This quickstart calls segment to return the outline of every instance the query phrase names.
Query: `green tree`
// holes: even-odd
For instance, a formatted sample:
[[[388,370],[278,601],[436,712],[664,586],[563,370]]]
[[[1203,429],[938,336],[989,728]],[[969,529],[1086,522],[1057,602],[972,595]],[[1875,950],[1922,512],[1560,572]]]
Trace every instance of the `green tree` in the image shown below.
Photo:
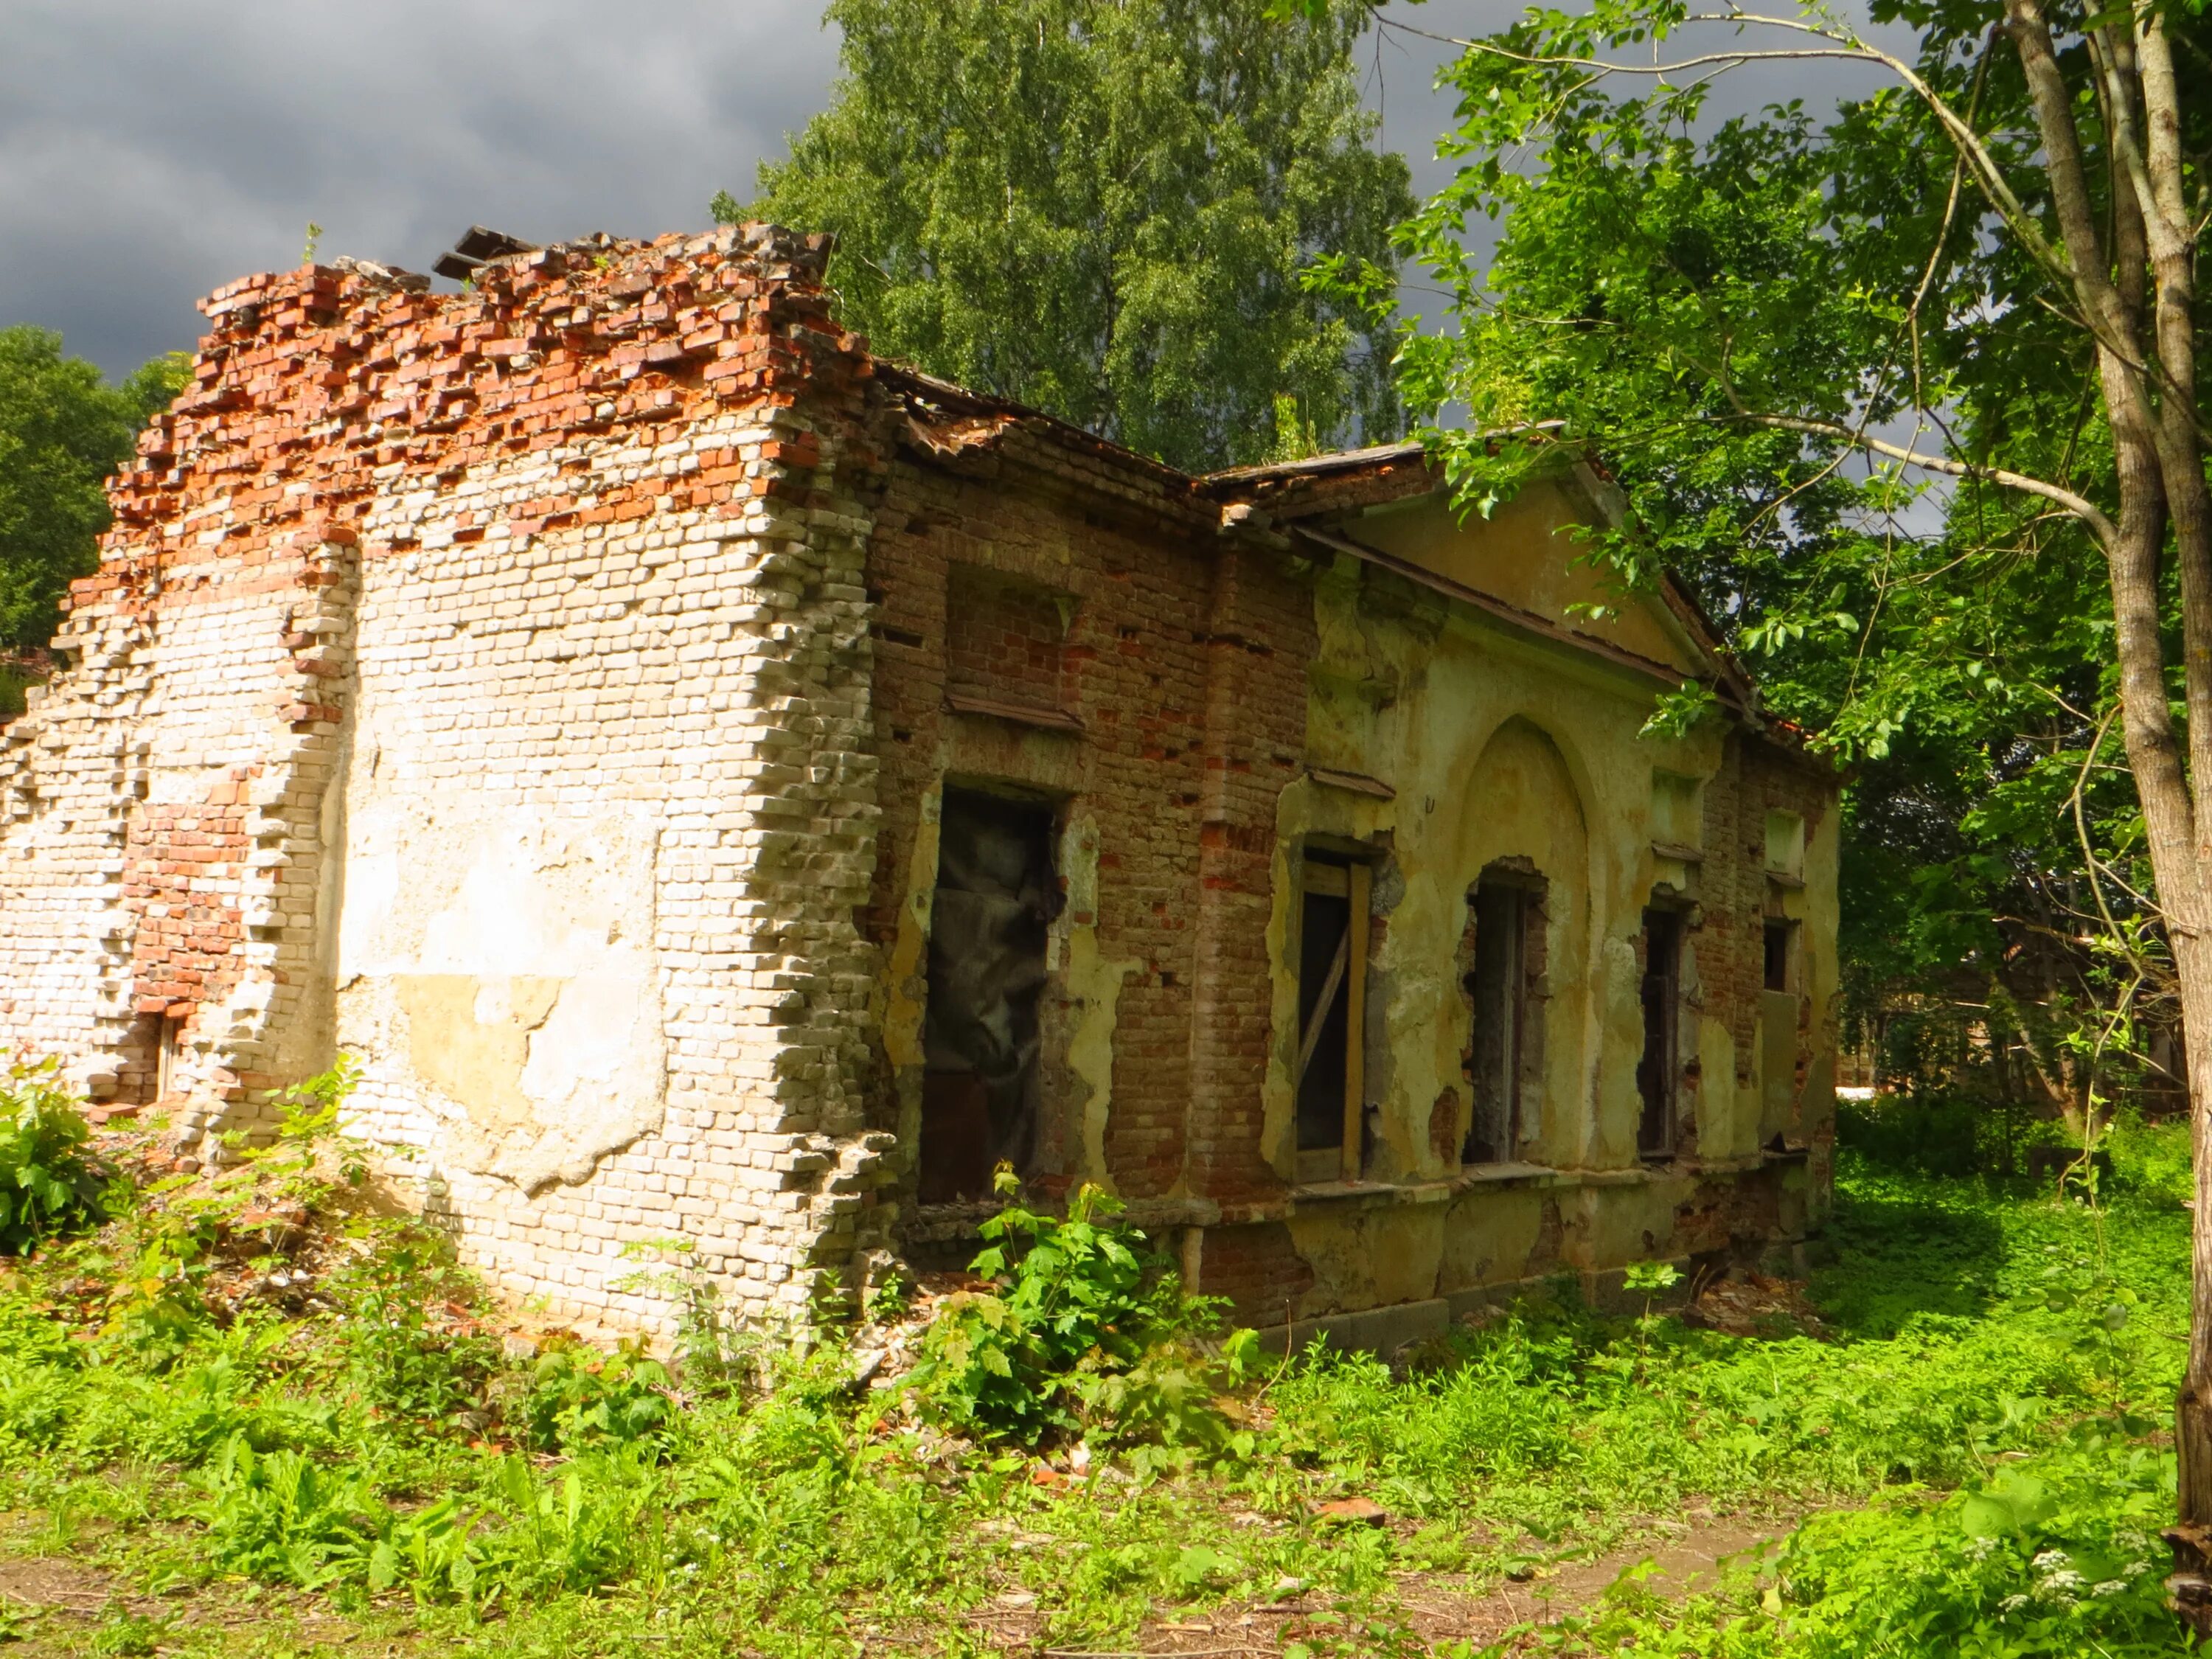
[[[1403,245],[1450,295],[1454,329],[1404,341],[1406,397],[1417,410],[1464,404],[1473,422],[1426,434],[1473,506],[1507,495],[1534,470],[1583,456],[1612,470],[1632,511],[1592,555],[1632,586],[1664,562],[1690,573],[1750,652],[1773,657],[1775,699],[1815,720],[1844,755],[1891,761],[1904,740],[1996,750],[2023,738],[1954,822],[2000,839],[2008,810],[2049,848],[2052,817],[2074,817],[2072,777],[2090,780],[2104,844],[2085,826],[2077,908],[2094,909],[2118,951],[2165,951],[2181,1004],[2198,1149],[2195,1320],[2178,1419],[2185,1617],[2212,1624],[2212,518],[2195,280],[2212,151],[2212,29],[2192,5],[2142,0],[2097,10],[2069,0],[1875,0],[1871,15],[1917,33],[1911,51],[1887,53],[1824,9],[1693,12],[1676,0],[1597,0],[1577,15],[1536,8],[1501,34],[1460,43],[1458,175],[1406,229]],[[1820,122],[1795,104],[1723,121],[1705,108],[1715,77],[1787,60],[1875,67],[1889,85]],[[2127,918],[2118,859],[2132,851],[2154,879],[2156,927]],[[1343,292],[1385,293],[1395,274],[1339,259],[1326,275]],[[1497,259],[1480,269],[1463,234],[1472,213],[1505,219]],[[2104,768],[2112,733],[2138,810],[2115,811]],[[1941,529],[1918,534],[1912,503],[1932,480],[1949,495],[1919,507]]]
[[[64,356],[60,335],[30,325],[0,328],[0,648],[42,647],[55,629],[59,599],[70,580],[95,568],[97,538],[111,523],[104,480],[133,453],[136,434],[153,414],[168,406],[188,377],[189,361],[179,353],[155,358],[117,386],[107,385],[94,364]]]
[[[1251,0],[832,0],[826,17],[842,32],[842,73],[832,106],[793,138],[788,160],[763,165],[754,202],[717,197],[718,219],[763,218],[838,237],[831,269],[845,317],[883,355],[978,390],[1032,405],[1182,467],[1200,470],[1264,459],[1289,444],[1396,437],[1387,322],[1300,283],[1300,271],[1324,253],[1395,268],[1389,230],[1414,207],[1403,158],[1372,148],[1377,119],[1360,106],[1354,50],[1367,15],[1353,0],[1326,0],[1307,18],[1269,20]],[[1279,395],[1289,397],[1292,432],[1277,433]]]

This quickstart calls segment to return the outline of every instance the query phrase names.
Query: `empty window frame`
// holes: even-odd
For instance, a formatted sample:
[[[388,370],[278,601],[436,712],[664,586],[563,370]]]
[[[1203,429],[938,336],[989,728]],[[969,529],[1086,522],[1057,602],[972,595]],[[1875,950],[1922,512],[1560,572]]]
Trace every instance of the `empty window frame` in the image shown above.
[[[1304,860],[1298,935],[1298,1038],[1296,1068],[1297,1176],[1301,1181],[1357,1180],[1361,1173],[1364,1074],[1361,1035],[1364,1024],[1371,872],[1364,864],[1309,854]]]
[[[1641,990],[1643,1048],[1637,1075],[1641,1109],[1638,1142],[1639,1153],[1645,1158],[1664,1158],[1674,1155],[1678,1131],[1677,1097],[1680,1069],[1678,1032],[1684,918],[1680,911],[1654,907],[1644,912],[1644,969]]]
[[[176,1069],[180,1045],[182,1020],[173,1017],[164,1017],[160,1023],[155,1060],[155,1099],[157,1103],[167,1101],[176,1091]]]
[[[1048,930],[1060,902],[1052,856],[1055,818],[1049,805],[948,787],[940,814],[939,855],[928,954],[922,1113],[919,1151],[919,1198],[923,1204],[982,1200],[992,1196],[992,1173],[1001,1160],[1028,1174],[1036,1147],[1039,1002],[1045,984]]]
[[[1796,924],[1790,920],[1769,919],[1764,924],[1763,988],[1769,993],[1792,993],[1796,988],[1795,957]]]
[[[1510,873],[1486,872],[1470,896],[1470,930],[1464,986],[1471,1005],[1470,1038],[1465,1060],[1472,1109],[1461,1160],[1468,1164],[1506,1162],[1518,1158],[1525,1121],[1524,1099],[1535,1083],[1539,1012],[1534,1005],[1544,949],[1542,887],[1532,878]]]

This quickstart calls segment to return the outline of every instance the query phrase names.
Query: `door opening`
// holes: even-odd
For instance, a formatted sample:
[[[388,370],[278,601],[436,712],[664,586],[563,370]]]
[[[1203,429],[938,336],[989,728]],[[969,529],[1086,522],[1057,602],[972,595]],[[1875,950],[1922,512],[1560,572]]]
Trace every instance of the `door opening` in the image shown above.
[[[918,1197],[924,1204],[989,1199],[994,1170],[1002,1161],[1027,1174],[1036,1150],[1038,1005],[1045,982],[1048,930],[1060,902],[1052,860],[1054,813],[1048,805],[948,787],[941,811],[939,857],[929,948]]]

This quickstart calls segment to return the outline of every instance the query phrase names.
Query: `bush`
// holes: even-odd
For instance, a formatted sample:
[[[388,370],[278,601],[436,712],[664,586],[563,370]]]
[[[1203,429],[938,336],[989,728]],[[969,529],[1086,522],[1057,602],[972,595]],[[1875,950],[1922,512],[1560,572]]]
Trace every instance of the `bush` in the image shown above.
[[[373,1248],[327,1279],[323,1290],[342,1310],[334,1345],[356,1395],[390,1418],[422,1424],[456,1424],[483,1404],[488,1385],[502,1364],[497,1340],[449,1317],[475,1297],[474,1282],[456,1266],[451,1240],[410,1221],[380,1221],[359,1224],[357,1231]]]
[[[36,1061],[19,1058],[9,1066],[4,1085],[0,1085],[0,1255],[21,1255],[46,1237],[94,1222],[100,1218],[102,1177],[84,1152],[91,1132],[76,1101],[58,1085],[59,1062],[51,1058]]]
[[[1957,1179],[1978,1174],[2014,1175],[2022,1172],[2030,1146],[2058,1143],[2064,1131],[2057,1122],[2036,1117],[2024,1106],[1964,1092],[1881,1095],[1870,1101],[1838,1101],[1837,1115],[1837,1142],[1881,1167]]]
[[[2195,1196],[2191,1125],[2186,1116],[2162,1121],[2148,1120],[2131,1113],[2124,1113],[2106,1130],[2103,1144],[2112,1157],[2114,1187],[2169,1204],[2185,1204]]]
[[[1220,1299],[1189,1297],[1157,1255],[1139,1255],[1146,1236],[1113,1218],[1122,1206],[1110,1195],[1087,1182],[1074,1193],[1065,1220],[1011,1205],[982,1225],[988,1245],[971,1263],[971,1272],[997,1282],[991,1291],[961,1292],[946,1298],[927,1331],[912,1382],[926,1414],[966,1432],[1033,1444],[1050,1432],[1099,1432],[1107,1438],[1212,1449],[1232,1437],[1213,1396],[1243,1378],[1257,1346],[1251,1332],[1236,1332],[1217,1354],[1201,1344],[1220,1324]],[[995,1182],[1005,1197],[1018,1190],[1017,1177],[1002,1165]]]
[[[624,1343],[613,1354],[603,1354],[580,1344],[551,1348],[536,1360],[521,1412],[525,1437],[535,1450],[574,1452],[595,1444],[663,1443],[672,1425],[675,1408],[665,1368],[646,1354],[641,1343]]]

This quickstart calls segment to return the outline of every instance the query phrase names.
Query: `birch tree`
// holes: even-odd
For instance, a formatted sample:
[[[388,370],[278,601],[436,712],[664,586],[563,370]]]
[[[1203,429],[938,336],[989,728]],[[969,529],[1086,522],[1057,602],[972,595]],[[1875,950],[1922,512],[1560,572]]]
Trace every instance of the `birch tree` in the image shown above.
[[[717,198],[718,217],[760,217],[838,237],[830,270],[843,316],[879,353],[979,390],[1026,403],[1176,465],[1198,471],[1346,441],[1394,441],[1402,430],[1389,372],[1389,323],[1300,283],[1301,270],[1324,254],[1391,265],[1390,228],[1414,209],[1404,159],[1375,146],[1378,119],[1361,106],[1357,44],[1369,20],[1360,0],[1317,0],[1310,15],[1270,19],[1250,0],[833,0],[826,17],[842,31],[842,75],[829,107],[793,138],[788,157],[763,165],[754,199]]]

